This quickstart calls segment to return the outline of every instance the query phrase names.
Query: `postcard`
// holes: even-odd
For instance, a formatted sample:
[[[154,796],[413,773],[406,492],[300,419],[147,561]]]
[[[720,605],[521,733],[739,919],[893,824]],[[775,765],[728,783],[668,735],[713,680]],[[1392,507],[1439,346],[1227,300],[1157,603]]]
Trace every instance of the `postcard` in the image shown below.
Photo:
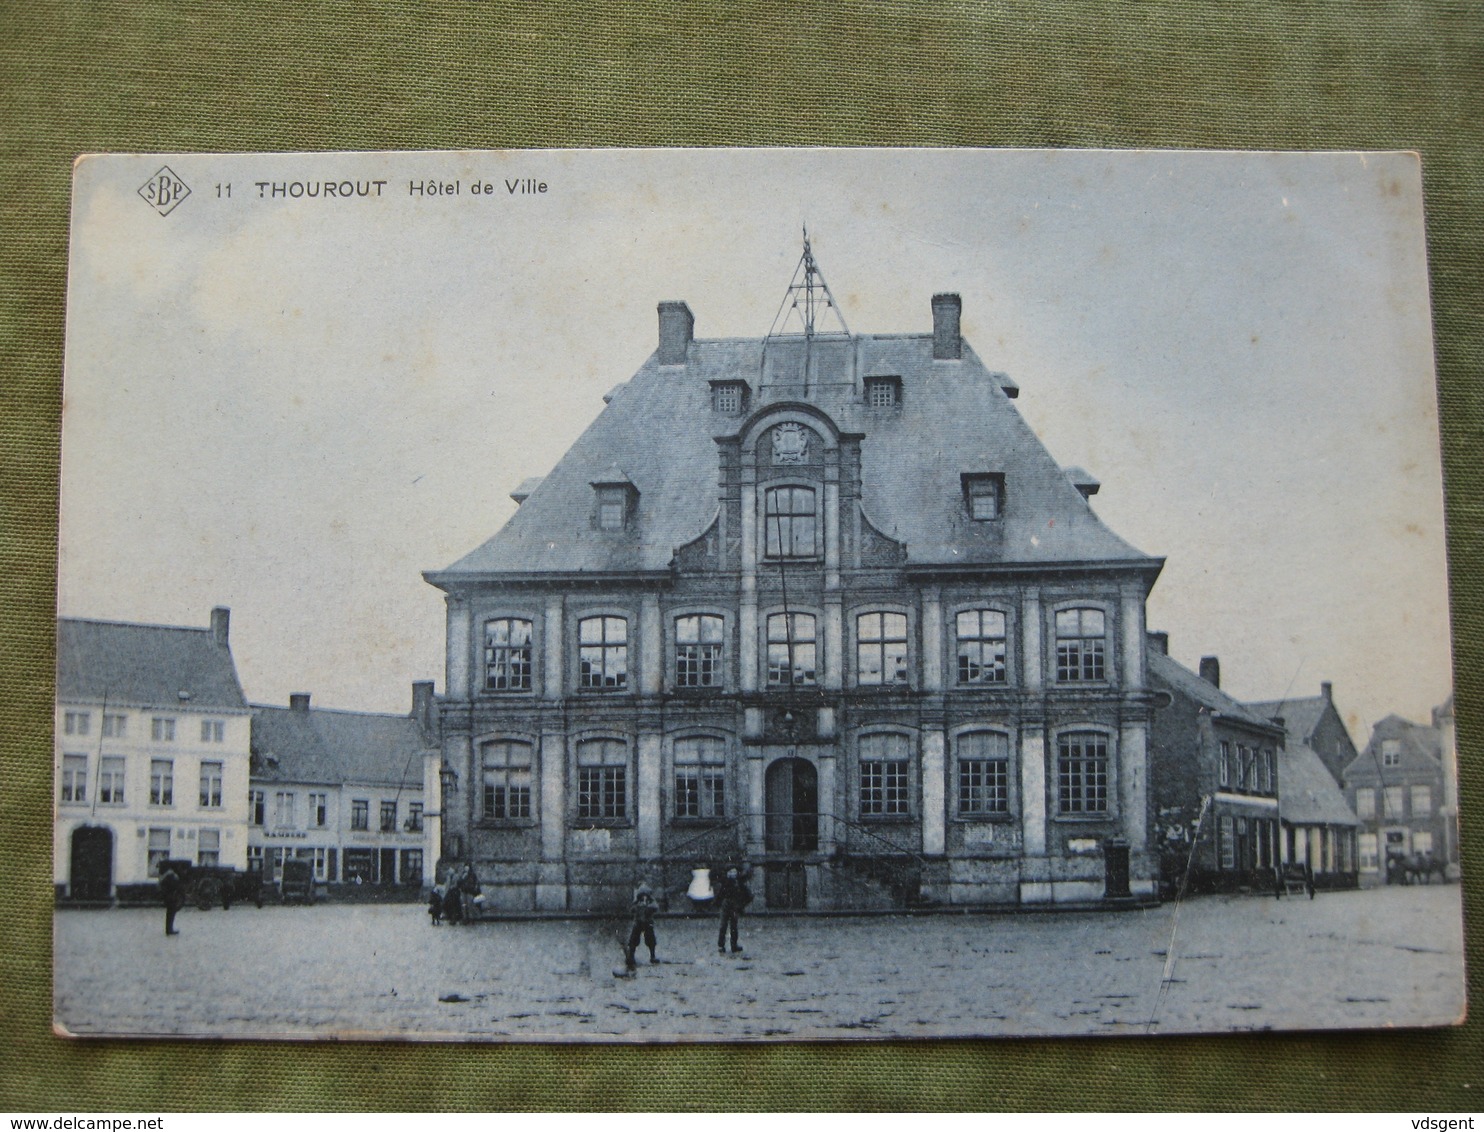
[[[1419,158],[1414,154],[809,149],[94,155],[75,166],[64,392],[55,763],[55,1027],[68,1036],[623,1042],[1203,1033],[1456,1025],[1465,1007],[1454,725],[1440,463]]]

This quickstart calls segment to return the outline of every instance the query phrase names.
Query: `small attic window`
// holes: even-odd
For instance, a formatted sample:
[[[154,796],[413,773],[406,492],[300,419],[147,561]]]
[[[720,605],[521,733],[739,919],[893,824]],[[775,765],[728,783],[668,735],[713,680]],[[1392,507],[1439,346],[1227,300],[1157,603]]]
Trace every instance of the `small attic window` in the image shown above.
[[[868,406],[873,409],[885,409],[895,407],[901,403],[901,379],[897,376],[873,376],[865,378],[865,399]]]
[[[746,408],[748,397],[748,385],[744,382],[739,380],[711,381],[713,411],[726,415],[740,415]]]
[[[604,531],[621,531],[625,529],[634,510],[638,495],[637,489],[624,473],[614,465],[602,478],[591,482],[595,493],[595,510],[593,514],[593,522],[597,529]]]
[[[965,473],[962,477],[965,502],[970,518],[976,521],[988,521],[1000,519],[1003,511],[1004,493],[1004,475],[999,473]]]

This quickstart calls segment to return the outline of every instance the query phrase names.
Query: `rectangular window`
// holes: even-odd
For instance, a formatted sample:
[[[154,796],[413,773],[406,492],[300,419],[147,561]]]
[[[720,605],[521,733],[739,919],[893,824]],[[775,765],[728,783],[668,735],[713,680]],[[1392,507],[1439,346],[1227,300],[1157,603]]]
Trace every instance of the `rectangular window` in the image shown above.
[[[680,819],[720,819],[725,817],[725,744],[722,739],[710,737],[676,739],[674,750],[675,778],[675,818]]]
[[[406,829],[410,832],[422,832],[424,828],[424,804],[419,802],[411,802],[409,806],[409,815]]]
[[[627,686],[627,620],[621,617],[601,616],[582,619],[579,623],[579,653],[580,687],[584,689],[619,690]]]
[[[1405,786],[1389,786],[1384,788],[1383,799],[1384,806],[1383,815],[1386,820],[1402,820],[1405,816]]]
[[[151,759],[150,804],[158,806],[173,806],[173,760],[165,759]]]
[[[816,493],[812,488],[798,487],[781,487],[766,490],[764,503],[765,551],[766,557],[787,559],[812,558],[818,556],[816,505]]]
[[[485,687],[489,691],[529,691],[532,686],[532,622],[524,619],[504,618],[486,622],[484,641]]]
[[[68,735],[85,736],[89,734],[90,728],[90,712],[68,711],[64,713],[64,733]]]
[[[1411,814],[1414,818],[1432,817],[1432,807],[1430,785],[1413,785],[1410,792]]]
[[[958,760],[959,816],[970,818],[1003,815],[1009,812],[1008,737],[1000,733],[977,732],[961,735],[956,742]]]
[[[376,883],[376,852],[371,849],[346,848],[343,855],[343,881],[352,882],[359,881],[363,884]]]
[[[862,817],[899,816],[909,814],[909,744],[905,737],[895,734],[868,734],[859,739],[860,776],[859,811]]]
[[[713,411],[728,415],[736,415],[742,412],[744,399],[742,383],[737,382],[715,382],[712,387],[713,397]]]
[[[1361,833],[1358,838],[1359,862],[1359,867],[1362,871],[1373,872],[1377,871],[1379,866],[1378,855],[1378,839],[1376,833]]]
[[[1055,618],[1057,642],[1057,681],[1064,683],[1100,681],[1105,680],[1105,616],[1101,610],[1089,608],[1058,611]]]
[[[1376,815],[1376,802],[1374,789],[1362,788],[1357,790],[1355,797],[1357,817],[1363,819],[1373,819]]]
[[[529,743],[516,741],[498,741],[483,744],[481,748],[482,782],[482,813],[486,820],[525,820],[531,818],[533,746]]]
[[[125,761],[123,757],[106,756],[101,759],[99,779],[98,800],[101,804],[122,805],[125,801]]]
[[[352,800],[351,829],[359,831],[363,831],[369,829],[369,800]],[[347,851],[347,868],[349,865],[349,851]]]
[[[1231,785],[1231,746],[1229,741],[1221,741],[1219,749],[1219,777],[1220,785],[1225,786]]]
[[[1234,825],[1234,819],[1230,816],[1224,815],[1219,819],[1218,828],[1220,869],[1228,871],[1235,869],[1236,865],[1236,837]]]
[[[153,742],[173,742],[175,738],[175,719],[163,717],[153,717],[151,723],[151,736]]]
[[[675,622],[675,660],[676,686],[683,688],[718,687],[722,684],[722,660],[723,618],[712,615],[695,615],[677,618]]]
[[[200,730],[200,741],[204,743],[222,743],[224,739],[224,722],[217,720],[202,720]]]
[[[310,793],[308,797],[309,813],[309,820],[315,828],[323,828],[327,825],[328,795],[324,793]]]
[[[1400,765],[1401,759],[1401,741],[1397,739],[1382,739],[1382,767],[1395,767]]]
[[[965,500],[970,518],[976,521],[990,521],[999,519],[1003,510],[1003,476],[996,474],[967,474],[962,477]]]
[[[1007,678],[1006,659],[1006,618],[1004,613],[992,610],[972,610],[959,613],[956,619],[957,659],[958,683],[963,684],[1004,684]]]
[[[1412,844],[1414,853],[1423,854],[1431,854],[1433,847],[1433,834],[1429,831],[1415,831],[1412,836]]]
[[[296,828],[296,797],[294,793],[280,791],[275,794],[274,826],[280,828]]]
[[[1274,789],[1274,754],[1271,750],[1265,749],[1261,752],[1261,791],[1271,794]]]
[[[197,861],[200,866],[207,867],[213,867],[220,864],[220,831],[215,829],[203,829],[198,832],[197,847]]]
[[[246,860],[246,872],[262,875],[264,870],[264,847],[249,845],[247,849]]]
[[[61,801],[79,803],[87,801],[88,756],[84,755],[64,755],[63,760],[61,786]]]
[[[800,613],[786,614],[770,614],[767,623],[768,682],[770,687],[791,686],[813,686],[816,682],[816,622],[813,615]]]
[[[1243,790],[1247,789],[1249,782],[1249,774],[1251,757],[1249,749],[1244,746],[1238,746],[1236,770],[1237,774],[1237,788]]]
[[[610,739],[594,739],[580,742],[577,747],[578,790],[577,795],[577,816],[579,820],[621,820],[627,816],[627,784],[628,750],[626,742]]]
[[[404,849],[401,853],[401,859],[400,880],[403,885],[416,886],[422,884],[423,872],[423,854],[421,849]]]
[[[123,714],[117,714],[105,713],[102,717],[102,733],[105,738],[122,738],[126,736],[127,716]]]
[[[865,381],[866,404],[873,409],[893,408],[900,402],[900,379],[892,375],[882,377],[868,377]]]
[[[394,801],[381,801],[380,806],[380,832],[397,832],[397,817],[398,803]]]
[[[200,765],[200,779],[199,804],[201,808],[220,808],[222,804],[223,763],[216,761],[203,761]]]
[[[160,863],[169,858],[171,845],[171,828],[149,828],[147,835],[147,876],[158,877]]]
[[[1058,791],[1060,813],[1068,815],[1106,813],[1108,800],[1108,761],[1106,736],[1095,732],[1073,732],[1060,736],[1058,751]]]
[[[324,848],[315,848],[309,851],[312,855],[314,874],[315,880],[322,882],[330,879],[328,863],[329,851]]]
[[[868,613],[857,616],[857,682],[861,685],[906,684],[908,680],[907,647],[907,617],[899,613]]]

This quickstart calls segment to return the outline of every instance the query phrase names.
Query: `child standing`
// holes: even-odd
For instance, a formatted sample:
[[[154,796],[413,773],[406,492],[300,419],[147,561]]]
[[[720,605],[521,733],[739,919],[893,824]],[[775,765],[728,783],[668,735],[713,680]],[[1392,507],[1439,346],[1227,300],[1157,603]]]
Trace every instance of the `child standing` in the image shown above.
[[[630,909],[631,926],[625,949],[626,970],[636,971],[636,952],[641,939],[647,945],[651,964],[659,963],[656,954],[656,936],[654,923],[659,907],[654,897],[653,888],[642,882],[637,889]]]

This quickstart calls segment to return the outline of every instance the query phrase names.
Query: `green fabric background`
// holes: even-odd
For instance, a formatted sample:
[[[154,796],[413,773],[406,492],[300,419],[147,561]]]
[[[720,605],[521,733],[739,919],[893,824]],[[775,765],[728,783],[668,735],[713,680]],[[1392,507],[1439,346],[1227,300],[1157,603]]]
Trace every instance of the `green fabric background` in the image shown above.
[[[65,1042],[50,1035],[50,742],[57,471],[70,163],[89,151],[270,150],[652,145],[913,145],[1415,149],[1423,154],[1439,369],[1455,626],[1470,955],[1478,984],[1484,868],[1484,587],[1476,573],[1484,527],[1484,396],[1478,383],[1484,356],[1484,5],[1458,2],[1193,4],[1137,2],[864,3],[836,0],[718,4],[487,3],[426,5],[103,2],[0,2],[0,737],[0,1110],[569,1108],[1340,1109],[1454,1110],[1484,1107],[1484,1030],[1476,988],[1470,1025],[1446,1031],[1181,1039],[636,1048]]]

